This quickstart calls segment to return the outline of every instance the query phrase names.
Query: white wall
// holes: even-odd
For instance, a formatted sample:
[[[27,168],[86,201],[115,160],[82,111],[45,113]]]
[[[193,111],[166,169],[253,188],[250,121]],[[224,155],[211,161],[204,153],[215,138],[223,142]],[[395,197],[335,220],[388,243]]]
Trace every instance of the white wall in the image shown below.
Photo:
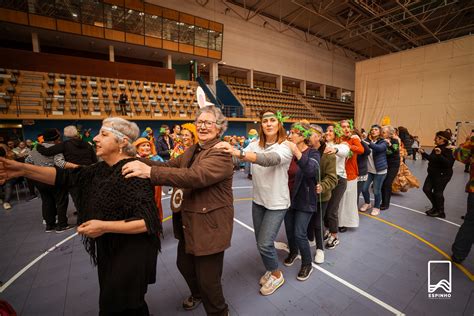
[[[206,7],[199,6],[195,0],[166,1],[162,0],[148,0],[147,2],[183,12],[224,24],[223,60],[227,65],[269,73],[334,86],[353,91],[355,86],[355,64],[354,60],[345,56],[341,50],[329,51],[323,46],[319,48],[317,40],[309,43],[287,34],[294,33],[303,36],[303,32],[295,31],[288,31],[281,33],[270,28],[270,24],[276,28],[282,27],[275,21],[270,21],[266,28],[262,27],[264,21],[257,16],[248,22],[243,20],[231,11],[224,14],[226,7],[218,0],[210,0]],[[241,8],[234,6],[232,7],[243,15],[247,12]]]

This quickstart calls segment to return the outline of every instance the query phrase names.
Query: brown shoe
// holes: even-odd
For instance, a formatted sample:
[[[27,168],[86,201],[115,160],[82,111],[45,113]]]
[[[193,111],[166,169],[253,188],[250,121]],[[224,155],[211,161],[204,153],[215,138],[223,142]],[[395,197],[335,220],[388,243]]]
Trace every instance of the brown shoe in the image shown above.
[[[183,301],[182,305],[185,310],[192,310],[196,308],[200,305],[202,301],[200,298],[196,298],[191,295]]]

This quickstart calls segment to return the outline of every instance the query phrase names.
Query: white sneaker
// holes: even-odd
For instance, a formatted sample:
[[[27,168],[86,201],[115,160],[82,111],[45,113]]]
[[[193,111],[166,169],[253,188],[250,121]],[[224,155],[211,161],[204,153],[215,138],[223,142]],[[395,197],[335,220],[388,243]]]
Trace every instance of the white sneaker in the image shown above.
[[[168,193],[170,195],[174,194],[173,193],[173,188],[169,188]]]
[[[275,277],[272,273],[270,277],[266,283],[261,287],[260,292],[261,294],[265,296],[273,294],[285,281],[282,272],[280,272],[281,274],[279,278]]]
[[[260,286],[263,286],[269,279],[271,275],[271,271],[266,271],[264,275],[260,278],[259,282]]]
[[[324,263],[325,258],[324,255],[324,251],[321,249],[317,249],[316,251],[315,260],[314,258],[315,263],[319,264]]]
[[[166,196],[166,193],[162,191],[162,196]]]
[[[369,204],[364,203],[363,206],[358,210],[361,212],[366,212],[371,206],[370,202]]]
[[[313,241],[309,240],[309,246],[311,247],[315,247],[316,246],[316,242],[314,239]]]
[[[7,202],[3,203],[3,208],[6,210],[8,210],[12,208],[11,204]]]

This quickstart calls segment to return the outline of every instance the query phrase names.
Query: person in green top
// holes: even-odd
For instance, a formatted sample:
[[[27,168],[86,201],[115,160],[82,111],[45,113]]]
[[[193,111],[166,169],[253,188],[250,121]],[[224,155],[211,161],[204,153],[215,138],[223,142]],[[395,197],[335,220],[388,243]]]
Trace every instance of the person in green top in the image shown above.
[[[323,138],[323,129],[318,125],[311,125],[311,127],[314,132],[311,137],[310,140],[312,147],[320,152],[321,156],[320,167],[320,176],[321,176],[315,189],[318,194],[320,194],[318,204],[317,212],[314,213],[308,226],[308,238],[311,242],[316,243],[316,248],[315,262],[320,264],[324,262],[323,232],[322,221],[328,202],[330,199],[332,190],[336,187],[338,180],[336,172],[336,159],[335,154],[325,152],[326,145]]]

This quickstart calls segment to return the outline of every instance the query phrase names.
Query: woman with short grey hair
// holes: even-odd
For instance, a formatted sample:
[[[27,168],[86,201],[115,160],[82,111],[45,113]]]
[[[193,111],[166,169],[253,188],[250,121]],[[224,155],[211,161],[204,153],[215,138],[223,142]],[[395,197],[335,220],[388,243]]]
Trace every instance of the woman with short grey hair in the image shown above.
[[[139,161],[134,161],[125,165],[122,171],[126,178],[135,177],[150,179],[154,185],[164,185],[179,188],[173,194],[171,201],[173,212],[173,228],[175,236],[178,240],[177,258],[176,263],[179,270],[187,283],[191,293],[182,303],[184,310],[191,310],[195,308],[202,302],[207,315],[228,315],[228,307],[223,292],[221,281],[223,270],[224,251],[230,247],[233,227],[233,216],[234,212],[232,187],[233,167],[231,156],[214,146],[220,142],[220,137],[225,131],[227,127],[227,120],[220,110],[213,106],[204,106],[197,113],[195,123],[198,136],[198,143],[188,148],[179,156],[166,162],[155,162],[149,161],[145,164]]]
[[[120,118],[111,118],[104,120],[98,135],[94,139],[97,146],[97,154],[104,161],[88,166],[82,166],[73,170],[57,169],[53,167],[43,167],[26,164],[0,158],[0,184],[10,178],[22,176],[51,185],[70,188],[75,187],[80,191],[79,200],[80,209],[77,232],[83,236],[83,243],[98,271],[100,291],[99,302],[100,315],[118,314],[137,315],[150,315],[145,300],[148,284],[155,283],[157,256],[160,246],[159,236],[161,229],[154,197],[154,189],[149,179],[134,178],[125,180],[121,173],[123,164],[137,159],[129,148],[138,135],[138,128],[136,124]]]

